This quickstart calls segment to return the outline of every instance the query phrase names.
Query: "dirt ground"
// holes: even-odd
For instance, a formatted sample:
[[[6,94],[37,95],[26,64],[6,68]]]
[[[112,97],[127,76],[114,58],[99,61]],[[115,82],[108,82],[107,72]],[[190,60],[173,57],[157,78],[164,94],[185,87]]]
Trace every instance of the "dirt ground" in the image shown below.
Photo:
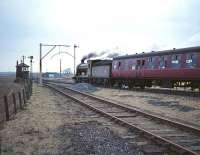
[[[12,93],[17,94],[17,92],[21,92],[23,87],[23,83],[16,83],[14,82],[15,78],[15,76],[13,75],[6,75],[4,76],[0,75],[0,124],[4,119],[5,121],[4,112],[4,108],[5,110],[4,103],[4,96],[7,95],[7,97],[9,105],[10,107],[10,103],[13,103],[12,97]]]
[[[127,155],[136,154],[144,155],[134,145],[127,140],[120,137],[128,133],[127,129],[120,128],[115,125],[104,118],[60,95],[46,88],[33,84],[33,94],[31,98],[28,102],[26,108],[18,113],[12,120],[4,124],[4,128],[0,131],[1,145],[1,155],[47,155],[86,154],[104,154],[108,155],[113,154],[119,155],[123,154]]]
[[[0,75],[0,98],[4,95],[9,94],[20,89],[22,86],[20,84],[16,83],[14,83],[15,77],[13,76],[8,77],[10,76],[1,77]]]
[[[200,128],[200,98],[194,97],[187,97],[175,95],[158,94],[146,92],[141,92],[125,90],[116,89],[100,88],[99,87],[98,91],[93,92],[92,94],[103,97],[108,99],[117,101],[121,103],[121,104],[125,104],[133,106],[135,108],[153,113],[153,114],[157,114],[174,120],[175,119],[179,121],[193,125]]]

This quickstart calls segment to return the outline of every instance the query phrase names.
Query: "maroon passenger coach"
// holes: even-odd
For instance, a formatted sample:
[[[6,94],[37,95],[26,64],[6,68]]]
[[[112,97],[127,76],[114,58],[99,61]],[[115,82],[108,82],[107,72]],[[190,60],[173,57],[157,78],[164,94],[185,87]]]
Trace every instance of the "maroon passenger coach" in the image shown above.
[[[150,87],[154,84],[161,86],[168,87],[173,87],[177,86],[190,87],[193,89],[198,88],[200,89],[200,46],[198,47],[194,47],[178,49],[168,50],[155,52],[153,51],[149,53],[143,53],[131,55],[122,56],[114,58],[112,64],[112,84],[117,83],[120,85],[124,84],[128,84],[129,87],[138,86],[144,88],[145,86]]]

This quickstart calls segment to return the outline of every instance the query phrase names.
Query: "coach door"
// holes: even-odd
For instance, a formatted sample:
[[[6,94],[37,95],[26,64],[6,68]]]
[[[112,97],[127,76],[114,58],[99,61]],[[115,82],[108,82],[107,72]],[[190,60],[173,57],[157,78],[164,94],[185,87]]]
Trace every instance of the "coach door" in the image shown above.
[[[140,74],[141,60],[139,58],[136,62],[136,77],[139,77],[140,75]]]
[[[145,59],[138,59],[136,63],[136,77],[138,77],[138,78],[142,76],[143,68],[145,65]]]

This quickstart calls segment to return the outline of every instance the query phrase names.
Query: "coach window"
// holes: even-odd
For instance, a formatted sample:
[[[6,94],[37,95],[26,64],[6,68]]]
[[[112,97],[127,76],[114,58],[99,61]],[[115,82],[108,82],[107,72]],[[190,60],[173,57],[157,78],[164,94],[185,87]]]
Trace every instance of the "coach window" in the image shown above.
[[[164,67],[167,68],[167,60],[164,60]]]
[[[117,68],[117,62],[114,62],[114,66],[113,67],[115,71]]]
[[[140,64],[141,66],[141,60],[137,60],[136,69],[140,69],[141,68]]]
[[[142,60],[142,66],[146,65],[145,64],[145,60]]]
[[[181,63],[180,62],[180,55],[173,55],[171,60],[172,68],[180,68]]]
[[[129,62],[128,61],[124,61],[124,70],[128,71],[130,67],[129,66]]]
[[[118,70],[120,68],[121,64],[121,62],[118,62]]]
[[[140,66],[141,64],[141,60],[137,60],[137,66]]]
[[[193,54],[188,54],[186,58],[186,64],[187,68],[194,68],[196,66],[197,62],[197,58],[196,54],[192,53]]]
[[[153,57],[149,57],[148,60],[148,68],[153,69],[155,68],[155,58]]]
[[[160,69],[164,69],[168,66],[166,66],[167,61],[166,61],[164,56],[161,56],[160,59],[160,63],[159,67]]]
[[[149,61],[151,63],[153,59],[151,58],[153,57],[149,57],[148,59],[148,63]]]
[[[131,67],[131,70],[135,70],[136,68],[135,64],[134,63]]]

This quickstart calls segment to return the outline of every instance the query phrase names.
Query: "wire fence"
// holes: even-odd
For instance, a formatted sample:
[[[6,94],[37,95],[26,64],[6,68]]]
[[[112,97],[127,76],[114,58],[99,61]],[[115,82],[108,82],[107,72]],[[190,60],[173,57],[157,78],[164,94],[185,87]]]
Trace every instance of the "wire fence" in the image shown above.
[[[27,102],[32,94],[32,81],[27,81],[26,83],[25,81],[24,87],[18,91],[14,92],[15,91],[12,91],[9,93],[1,97],[0,98],[0,124],[4,122],[5,121],[9,121],[18,111],[23,110],[27,103]]]

